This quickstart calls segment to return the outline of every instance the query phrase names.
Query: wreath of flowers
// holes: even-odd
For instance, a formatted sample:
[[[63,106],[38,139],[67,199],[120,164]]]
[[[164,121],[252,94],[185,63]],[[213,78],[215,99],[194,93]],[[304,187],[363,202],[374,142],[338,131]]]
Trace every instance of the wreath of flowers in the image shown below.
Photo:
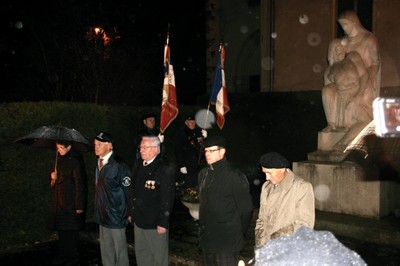
[[[186,188],[188,189],[184,190],[182,195],[180,199],[183,201],[191,203],[199,203],[199,191],[194,188]]]

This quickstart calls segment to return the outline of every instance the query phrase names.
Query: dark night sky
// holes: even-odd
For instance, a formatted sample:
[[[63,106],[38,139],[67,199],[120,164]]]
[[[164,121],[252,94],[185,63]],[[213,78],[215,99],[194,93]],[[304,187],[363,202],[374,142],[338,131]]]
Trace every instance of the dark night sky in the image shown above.
[[[140,104],[160,104],[163,74],[162,60],[168,25],[170,25],[170,40],[171,54],[174,66],[178,98],[178,104],[194,104],[197,96],[206,93],[205,82],[205,2],[200,0],[190,1],[164,1],[157,4],[153,1],[113,1],[43,0],[38,3],[24,4],[13,1],[5,0],[10,3],[1,3],[1,29],[3,34],[0,38],[0,66],[3,74],[2,89],[2,101],[41,100],[59,100],[93,102],[93,92],[100,83],[100,92],[99,103]],[[94,26],[101,26],[110,38],[118,36],[111,44],[112,59],[105,64],[95,60],[94,48],[85,40],[86,33]]]

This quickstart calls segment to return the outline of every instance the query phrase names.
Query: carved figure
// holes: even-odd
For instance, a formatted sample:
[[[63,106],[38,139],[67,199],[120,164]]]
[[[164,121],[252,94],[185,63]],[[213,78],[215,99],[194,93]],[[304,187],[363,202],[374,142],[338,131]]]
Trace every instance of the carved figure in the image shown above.
[[[338,21],[341,26],[346,34],[345,39],[347,43],[347,53],[354,51],[358,53],[363,60],[368,72],[370,83],[372,87],[373,91],[375,97],[379,96],[380,85],[381,75],[381,69],[380,56],[378,44],[377,40],[373,33],[370,32],[363,27],[357,15],[354,11],[350,10],[349,11],[345,11],[339,16]]]
[[[325,72],[324,81],[324,86],[322,89],[322,100],[327,121],[328,126],[321,131],[326,132],[337,131],[346,133],[343,138],[333,146],[334,150],[343,151],[347,146],[368,123],[373,119],[372,108],[372,101],[379,94],[380,74],[380,63],[376,40],[373,34],[363,28],[354,12],[350,11],[346,11],[340,15],[338,20],[347,35],[342,39],[334,39],[330,44],[328,52],[328,58],[329,66]]]

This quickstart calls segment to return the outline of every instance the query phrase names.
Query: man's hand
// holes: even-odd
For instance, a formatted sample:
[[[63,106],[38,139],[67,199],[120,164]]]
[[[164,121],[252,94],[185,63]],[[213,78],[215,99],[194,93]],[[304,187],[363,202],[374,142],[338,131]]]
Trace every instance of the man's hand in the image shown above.
[[[182,167],[181,169],[180,167],[180,172],[183,174],[187,174],[188,172],[187,173],[187,168],[186,167]]]
[[[167,229],[163,227],[159,226],[157,226],[157,230],[158,234],[162,234],[166,233]]]
[[[50,185],[52,188],[55,184],[57,179],[57,172],[55,171],[51,173],[51,178]]]
[[[202,129],[201,132],[203,137],[206,138],[207,138],[208,132],[204,129]]]
[[[164,141],[164,135],[160,133],[159,133],[158,137],[161,143],[165,142]]]

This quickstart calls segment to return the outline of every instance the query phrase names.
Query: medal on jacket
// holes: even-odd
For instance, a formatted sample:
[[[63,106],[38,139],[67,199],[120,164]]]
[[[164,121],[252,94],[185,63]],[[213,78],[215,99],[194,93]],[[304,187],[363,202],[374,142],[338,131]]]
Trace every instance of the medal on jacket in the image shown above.
[[[145,188],[149,189],[153,189],[154,191],[155,187],[155,182],[156,184],[155,180],[146,180],[145,183]]]

